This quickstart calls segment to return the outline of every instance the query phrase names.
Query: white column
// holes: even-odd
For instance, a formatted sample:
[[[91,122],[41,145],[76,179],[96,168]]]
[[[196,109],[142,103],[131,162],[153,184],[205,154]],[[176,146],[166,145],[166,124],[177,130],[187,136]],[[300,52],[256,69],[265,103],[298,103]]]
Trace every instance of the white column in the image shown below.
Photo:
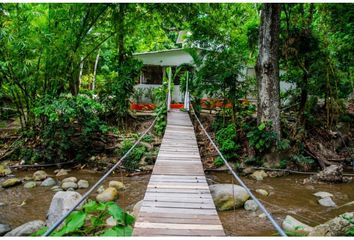
[[[170,110],[171,98],[171,85],[172,73],[172,69],[170,66],[168,74],[168,89],[167,104],[167,108],[168,112]]]
[[[184,110],[185,108],[188,112],[189,110],[189,91],[188,87],[189,77],[189,73],[187,70],[186,81],[186,87],[185,91],[184,104]]]

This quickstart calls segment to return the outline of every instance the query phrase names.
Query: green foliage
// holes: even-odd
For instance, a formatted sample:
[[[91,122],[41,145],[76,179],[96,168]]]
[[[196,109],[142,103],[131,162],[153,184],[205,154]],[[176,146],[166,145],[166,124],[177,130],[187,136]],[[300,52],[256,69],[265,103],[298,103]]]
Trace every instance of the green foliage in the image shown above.
[[[127,158],[123,160],[123,165],[127,171],[133,171],[139,167],[139,163],[141,159],[146,151],[146,147],[142,145],[137,145],[130,153],[127,157]],[[124,140],[122,143],[122,147],[120,150],[120,155],[122,156],[129,151],[129,150],[133,145],[134,144],[132,141],[128,140]]]
[[[270,130],[271,128],[271,123],[269,122],[265,122],[267,123],[262,123],[260,124],[255,128],[251,130],[247,133],[247,138],[251,147],[253,147],[258,154],[260,155],[265,153],[270,150],[276,140],[276,133]]]
[[[213,162],[214,166],[216,167],[220,167],[224,165],[225,164],[223,160],[219,155]]]
[[[301,155],[296,155],[292,156],[292,160],[298,163],[305,164],[311,164],[315,161],[313,159],[307,156],[304,156],[300,154]]]
[[[354,218],[346,215],[344,214],[343,213],[342,218],[343,218],[349,222],[350,224],[354,224]],[[354,236],[354,226],[353,226],[346,232],[346,236]]]
[[[104,107],[99,103],[92,99],[84,95],[73,96],[69,95],[62,95],[58,98],[48,99],[42,99],[33,110],[34,115],[41,120],[40,125],[41,155],[42,159],[51,162],[61,162],[73,159],[83,161],[91,154],[96,150],[93,146],[95,141],[101,141],[105,139],[104,135],[108,130],[106,124],[100,120],[99,115],[104,111]]]
[[[63,226],[59,229],[54,231],[50,236],[62,237],[63,236],[131,236],[134,222],[135,221],[134,217],[127,213],[122,210],[116,203],[112,202],[101,203],[91,200],[89,200],[80,210],[74,211],[67,217],[65,221]],[[117,221],[117,225],[110,228],[105,227],[105,220],[111,216]],[[46,232],[48,228],[44,227],[37,231],[31,236],[41,236]]]
[[[235,142],[236,138],[236,132],[235,127],[233,124],[229,124],[228,126],[219,130],[216,134],[216,140],[219,146],[219,148],[223,155],[227,160],[236,160],[234,159],[238,157],[237,151],[240,149],[240,145],[239,145]],[[217,165],[219,161],[217,161]]]
[[[158,105],[156,109],[155,110],[156,115],[155,132],[160,136],[162,135],[164,131],[167,124],[167,105],[168,85],[168,75],[172,69],[167,67],[165,76],[163,77],[163,81],[162,85],[158,88],[155,89],[155,93],[156,99]],[[173,86],[173,81],[174,77],[171,80],[171,94],[172,96]],[[173,76],[176,76],[176,72],[175,75]]]
[[[104,89],[101,93],[101,101],[106,107],[106,116],[110,117],[119,121],[120,121],[127,116],[131,97],[134,92],[135,79],[139,76],[142,65],[140,61],[134,59],[128,58],[123,64],[119,66],[118,71],[114,72],[112,78],[107,81]]]
[[[284,151],[289,149],[290,147],[290,141],[287,139],[282,139],[279,141],[277,141],[277,149],[280,151]]]

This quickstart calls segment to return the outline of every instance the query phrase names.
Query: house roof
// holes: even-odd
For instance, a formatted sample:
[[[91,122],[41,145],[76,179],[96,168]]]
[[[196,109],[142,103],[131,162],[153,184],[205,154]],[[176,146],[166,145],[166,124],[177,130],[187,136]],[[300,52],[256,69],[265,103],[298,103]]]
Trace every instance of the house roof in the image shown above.
[[[192,57],[188,52],[186,48],[178,48],[176,49],[169,49],[157,51],[145,52],[139,53],[135,53],[134,52],[133,57],[140,60],[145,64],[143,65],[149,65],[170,66],[177,66],[185,64],[190,64],[194,65],[194,62]],[[200,50],[202,50],[198,48],[194,49]]]

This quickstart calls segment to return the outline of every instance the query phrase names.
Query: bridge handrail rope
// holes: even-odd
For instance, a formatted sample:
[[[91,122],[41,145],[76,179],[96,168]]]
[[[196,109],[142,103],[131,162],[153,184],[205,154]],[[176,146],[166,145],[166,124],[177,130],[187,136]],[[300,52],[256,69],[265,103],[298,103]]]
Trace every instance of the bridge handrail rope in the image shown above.
[[[66,219],[70,214],[72,212],[89,197],[90,194],[100,185],[101,185],[104,180],[119,166],[122,162],[131,152],[140,142],[145,135],[149,132],[154,125],[157,119],[156,117],[149,127],[139,138],[134,144],[120,159],[112,168],[108,171],[90,188],[80,199],[76,204],[50,227],[43,235],[44,236],[48,236]]]
[[[287,237],[286,233],[284,231],[270,214],[259,200],[255,197],[251,191],[245,184],[238,175],[234,172],[232,168],[222,154],[219,149],[210,136],[207,132],[197,116],[194,109],[192,103],[191,105],[192,111],[201,128],[202,128],[205,134],[224,162],[228,169],[229,169],[233,176],[246,191],[251,197],[259,207],[269,220],[281,236],[286,237]]]

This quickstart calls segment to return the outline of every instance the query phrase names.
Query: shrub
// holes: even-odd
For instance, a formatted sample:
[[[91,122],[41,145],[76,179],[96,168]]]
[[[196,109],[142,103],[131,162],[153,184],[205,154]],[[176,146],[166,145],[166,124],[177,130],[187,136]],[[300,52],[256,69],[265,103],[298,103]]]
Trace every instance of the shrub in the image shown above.
[[[272,123],[269,122],[265,123],[261,123],[260,125],[248,132],[247,136],[250,146],[254,148],[257,154],[260,155],[265,153],[270,150],[270,149],[274,144],[276,140],[276,133],[270,130],[269,131],[271,124]]]
[[[146,151],[146,147],[141,145],[137,145],[123,161],[123,166],[129,171],[133,171],[139,167],[139,163],[141,159]],[[120,155],[122,156],[129,151],[129,150],[133,145],[134,143],[129,140],[124,140],[122,143],[122,147],[120,150]]]
[[[44,99],[36,105],[33,111],[36,117],[41,118],[40,129],[40,134],[42,157],[45,161],[54,162],[64,161],[73,159],[83,161],[95,151],[94,142],[104,140],[104,133],[108,131],[106,124],[100,120],[99,115],[104,109],[102,105],[85,95],[72,96],[70,95],[63,95],[56,99]]]
[[[229,124],[228,126],[219,130],[216,134],[216,140],[222,153],[227,160],[231,160],[237,157],[238,157],[237,151],[240,149],[240,145],[239,145],[235,142],[236,134],[235,126],[233,124]]]
[[[65,236],[132,236],[133,225],[135,220],[133,216],[123,211],[117,204],[113,202],[99,203],[90,199],[82,208],[81,210],[73,211],[66,219],[63,225],[59,230],[55,230],[50,236],[54,236],[58,237]],[[116,225],[110,228],[105,228],[106,222],[105,224],[106,219],[111,216],[117,221]],[[40,236],[44,234],[48,229],[48,227],[43,227],[31,236]]]

